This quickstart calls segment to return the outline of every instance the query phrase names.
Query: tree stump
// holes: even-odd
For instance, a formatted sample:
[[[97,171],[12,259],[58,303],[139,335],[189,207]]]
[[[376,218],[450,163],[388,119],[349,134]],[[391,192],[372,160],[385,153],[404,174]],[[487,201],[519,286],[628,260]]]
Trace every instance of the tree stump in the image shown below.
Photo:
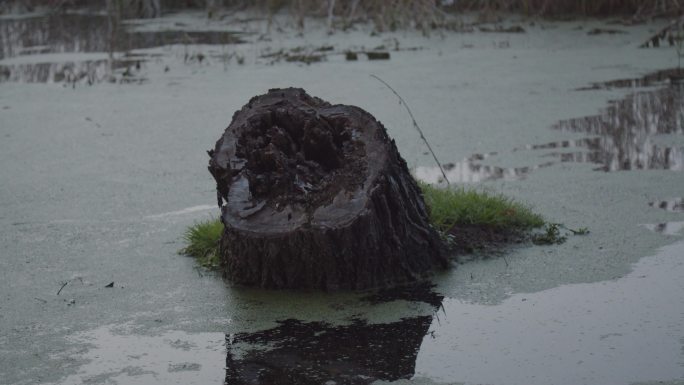
[[[384,287],[421,279],[436,268],[446,268],[447,262],[443,245],[437,233],[429,223],[425,204],[420,190],[383,126],[369,113],[357,107],[344,105],[332,105],[318,98],[309,96],[302,88],[271,89],[267,94],[252,98],[248,104],[234,114],[232,121],[210,154],[209,170],[217,182],[217,192],[224,230],[220,243],[221,262],[226,276],[235,283],[266,288],[296,288],[333,290]]]

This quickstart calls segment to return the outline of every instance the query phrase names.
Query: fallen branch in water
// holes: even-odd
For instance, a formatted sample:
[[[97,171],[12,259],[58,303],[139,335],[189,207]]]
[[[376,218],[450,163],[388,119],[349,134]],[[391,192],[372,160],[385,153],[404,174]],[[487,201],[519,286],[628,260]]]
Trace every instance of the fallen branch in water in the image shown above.
[[[67,281],[65,282],[64,282],[58,291],[56,295],[60,295],[60,294],[63,289],[69,282]]]
[[[423,132],[416,121],[408,105],[403,98],[399,95],[397,91],[392,88],[389,84],[376,75],[372,74],[370,76],[378,80],[394,93],[398,98],[400,102],[405,108],[410,116],[412,120],[413,125],[416,129],[432,155],[432,156],[439,168],[447,184],[447,185],[451,185],[442,166],[435,154],[432,148],[425,137]]]

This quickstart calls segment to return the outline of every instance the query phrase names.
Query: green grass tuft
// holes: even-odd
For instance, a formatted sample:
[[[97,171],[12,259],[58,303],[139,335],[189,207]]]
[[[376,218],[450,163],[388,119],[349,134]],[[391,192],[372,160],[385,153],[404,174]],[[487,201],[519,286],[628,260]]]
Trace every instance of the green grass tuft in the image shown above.
[[[541,227],[546,223],[540,215],[534,213],[526,206],[500,194],[495,194],[469,189],[441,189],[422,182],[418,182],[428,208],[431,223],[444,236],[457,225],[469,225],[487,227],[491,229],[515,232],[521,232]],[[219,242],[223,229],[223,225],[219,219],[208,219],[194,224],[185,231],[184,238],[186,245],[179,253],[197,258],[199,264],[208,268],[216,268],[220,265],[219,248]]]
[[[223,229],[223,225],[219,219],[211,219],[197,222],[188,228],[184,235],[184,240],[187,246],[179,252],[197,258],[200,265],[209,268],[214,268],[218,267],[220,262],[219,253],[219,242]]]
[[[526,206],[500,194],[493,194],[483,191],[462,188],[458,189],[446,189],[438,188],[422,182],[418,182],[429,210],[430,219],[432,223],[440,232],[445,233],[451,230],[456,225],[469,225],[484,226],[499,230],[529,230],[543,226],[545,222],[541,216],[534,213]]]

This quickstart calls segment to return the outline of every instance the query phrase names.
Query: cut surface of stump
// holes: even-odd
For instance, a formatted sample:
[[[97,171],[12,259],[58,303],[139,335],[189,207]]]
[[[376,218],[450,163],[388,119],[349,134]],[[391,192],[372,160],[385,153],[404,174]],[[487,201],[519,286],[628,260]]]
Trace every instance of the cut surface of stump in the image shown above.
[[[252,98],[248,104],[234,114],[232,121],[210,154],[209,170],[216,180],[221,219],[225,226],[220,243],[221,262],[226,276],[235,283],[268,288],[291,288],[331,290],[382,287],[421,279],[435,269],[446,267],[447,261],[441,240],[430,224],[421,192],[385,129],[372,115],[357,107],[345,105],[333,105],[309,95],[302,89],[272,89],[266,94]]]

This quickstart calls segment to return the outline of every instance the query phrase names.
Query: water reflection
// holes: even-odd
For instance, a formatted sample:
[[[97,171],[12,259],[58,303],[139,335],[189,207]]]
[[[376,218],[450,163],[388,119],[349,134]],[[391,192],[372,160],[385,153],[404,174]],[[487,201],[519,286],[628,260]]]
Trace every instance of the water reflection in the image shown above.
[[[531,172],[560,162],[587,163],[597,164],[596,170],[605,171],[634,170],[650,170],[654,169],[684,171],[684,148],[680,145],[655,144],[654,137],[661,134],[684,135],[684,86],[675,84],[657,90],[636,92],[620,100],[613,102],[599,115],[566,120],[557,123],[553,128],[567,132],[577,133],[589,136],[579,139],[558,141],[541,144],[532,144],[513,149],[512,152],[550,150],[541,156],[558,159],[524,167],[510,167],[483,165],[478,162],[492,157],[498,153],[476,154],[460,162],[445,164],[444,168],[448,179],[455,183],[478,182],[497,179],[512,180],[522,179]],[[643,86],[665,84],[676,70],[669,69],[652,73],[641,79],[620,80],[603,83],[601,87]],[[429,183],[440,183],[444,181],[439,167],[417,167],[414,171],[416,178]]]
[[[659,134],[684,134],[684,106],[681,88],[669,87],[653,91],[635,93],[613,103],[600,115],[561,121],[554,128],[564,131],[586,134],[598,137],[586,139],[577,143],[590,152],[555,152],[551,155],[558,157],[563,162],[587,162],[601,164],[600,170],[609,171],[648,169],[664,169],[681,171],[684,167],[684,155],[681,147],[654,144],[653,137]]]
[[[662,222],[664,223],[652,224],[645,224],[644,226],[649,230],[660,234],[674,236],[680,234],[684,227],[684,222]]]
[[[671,78],[680,74],[680,69],[675,68],[656,71],[648,74],[640,78],[620,79],[603,82],[593,83],[587,87],[582,87],[577,89],[578,91],[603,89],[624,88],[635,88],[665,85],[671,83]]]
[[[484,165],[477,162],[499,155],[495,152],[483,154],[475,154],[460,162],[452,163],[447,163],[443,165],[444,171],[449,181],[456,183],[473,183],[496,179],[513,180],[523,179],[526,175],[535,170],[553,165],[556,162],[546,162],[532,166],[514,167],[503,167],[488,165]],[[431,167],[419,166],[414,171],[415,177],[420,180],[429,183],[443,183],[444,179],[441,170],[436,166]]]
[[[61,14],[57,15],[39,16],[30,18],[0,19],[0,59],[28,54],[45,53],[90,52],[109,52],[110,42],[107,17],[99,15],[91,15]]]
[[[141,65],[141,60],[117,60],[101,59],[72,62],[42,63],[34,63],[7,65],[0,65],[0,83],[9,81],[22,82],[59,83],[63,82],[71,84],[81,82],[91,84],[108,80],[112,81],[127,82],[131,81],[140,82],[145,80],[137,76]],[[112,76],[112,72],[122,70],[122,76],[118,79]]]
[[[454,163],[454,167],[448,170],[445,167],[445,172],[449,181],[456,183],[473,183],[491,180],[501,179],[508,180],[517,180],[522,179],[531,172],[552,165],[556,162],[547,162],[531,166],[517,167],[510,168],[495,166],[477,164],[469,161]],[[414,169],[415,177],[422,181],[429,183],[440,183],[444,182],[442,174],[438,167],[427,167],[421,166]]]
[[[230,384],[345,384],[370,384],[378,380],[393,381],[412,377],[415,373],[416,360],[421,344],[431,325],[433,318],[432,314],[412,317],[389,323],[372,323],[359,319],[352,319],[350,324],[336,326],[321,322],[305,322],[293,319],[279,321],[277,327],[253,333],[241,333],[226,336],[227,355],[225,383]],[[417,293],[412,289],[378,293],[366,299],[372,303],[402,299],[424,301],[431,304],[435,310],[441,305],[442,296],[432,293],[426,294],[423,289],[417,287]]]
[[[235,32],[223,31],[191,31],[173,30],[151,31],[131,31],[121,26],[112,27],[112,19],[100,14],[51,14],[37,17],[10,19],[0,19],[0,81],[47,82],[71,81],[73,78],[86,79],[90,82],[102,81],[109,78],[103,74],[119,69],[131,67],[131,60],[120,60],[113,56],[107,57],[106,53],[122,53],[137,49],[142,49],[174,44],[234,44],[243,42]],[[50,54],[67,53],[103,53],[103,59],[89,60],[75,56],[67,62],[55,63]],[[26,57],[19,63],[7,62],[8,58]],[[37,58],[32,60],[31,55]]]
[[[125,28],[118,28],[114,37],[110,34],[109,20],[107,16],[96,14],[53,14],[39,17],[14,19],[0,19],[0,59],[22,55],[40,53],[110,52],[125,52],[136,49],[142,49],[173,44],[235,44],[243,42],[235,31],[195,31],[173,30],[149,31],[130,31]]]

